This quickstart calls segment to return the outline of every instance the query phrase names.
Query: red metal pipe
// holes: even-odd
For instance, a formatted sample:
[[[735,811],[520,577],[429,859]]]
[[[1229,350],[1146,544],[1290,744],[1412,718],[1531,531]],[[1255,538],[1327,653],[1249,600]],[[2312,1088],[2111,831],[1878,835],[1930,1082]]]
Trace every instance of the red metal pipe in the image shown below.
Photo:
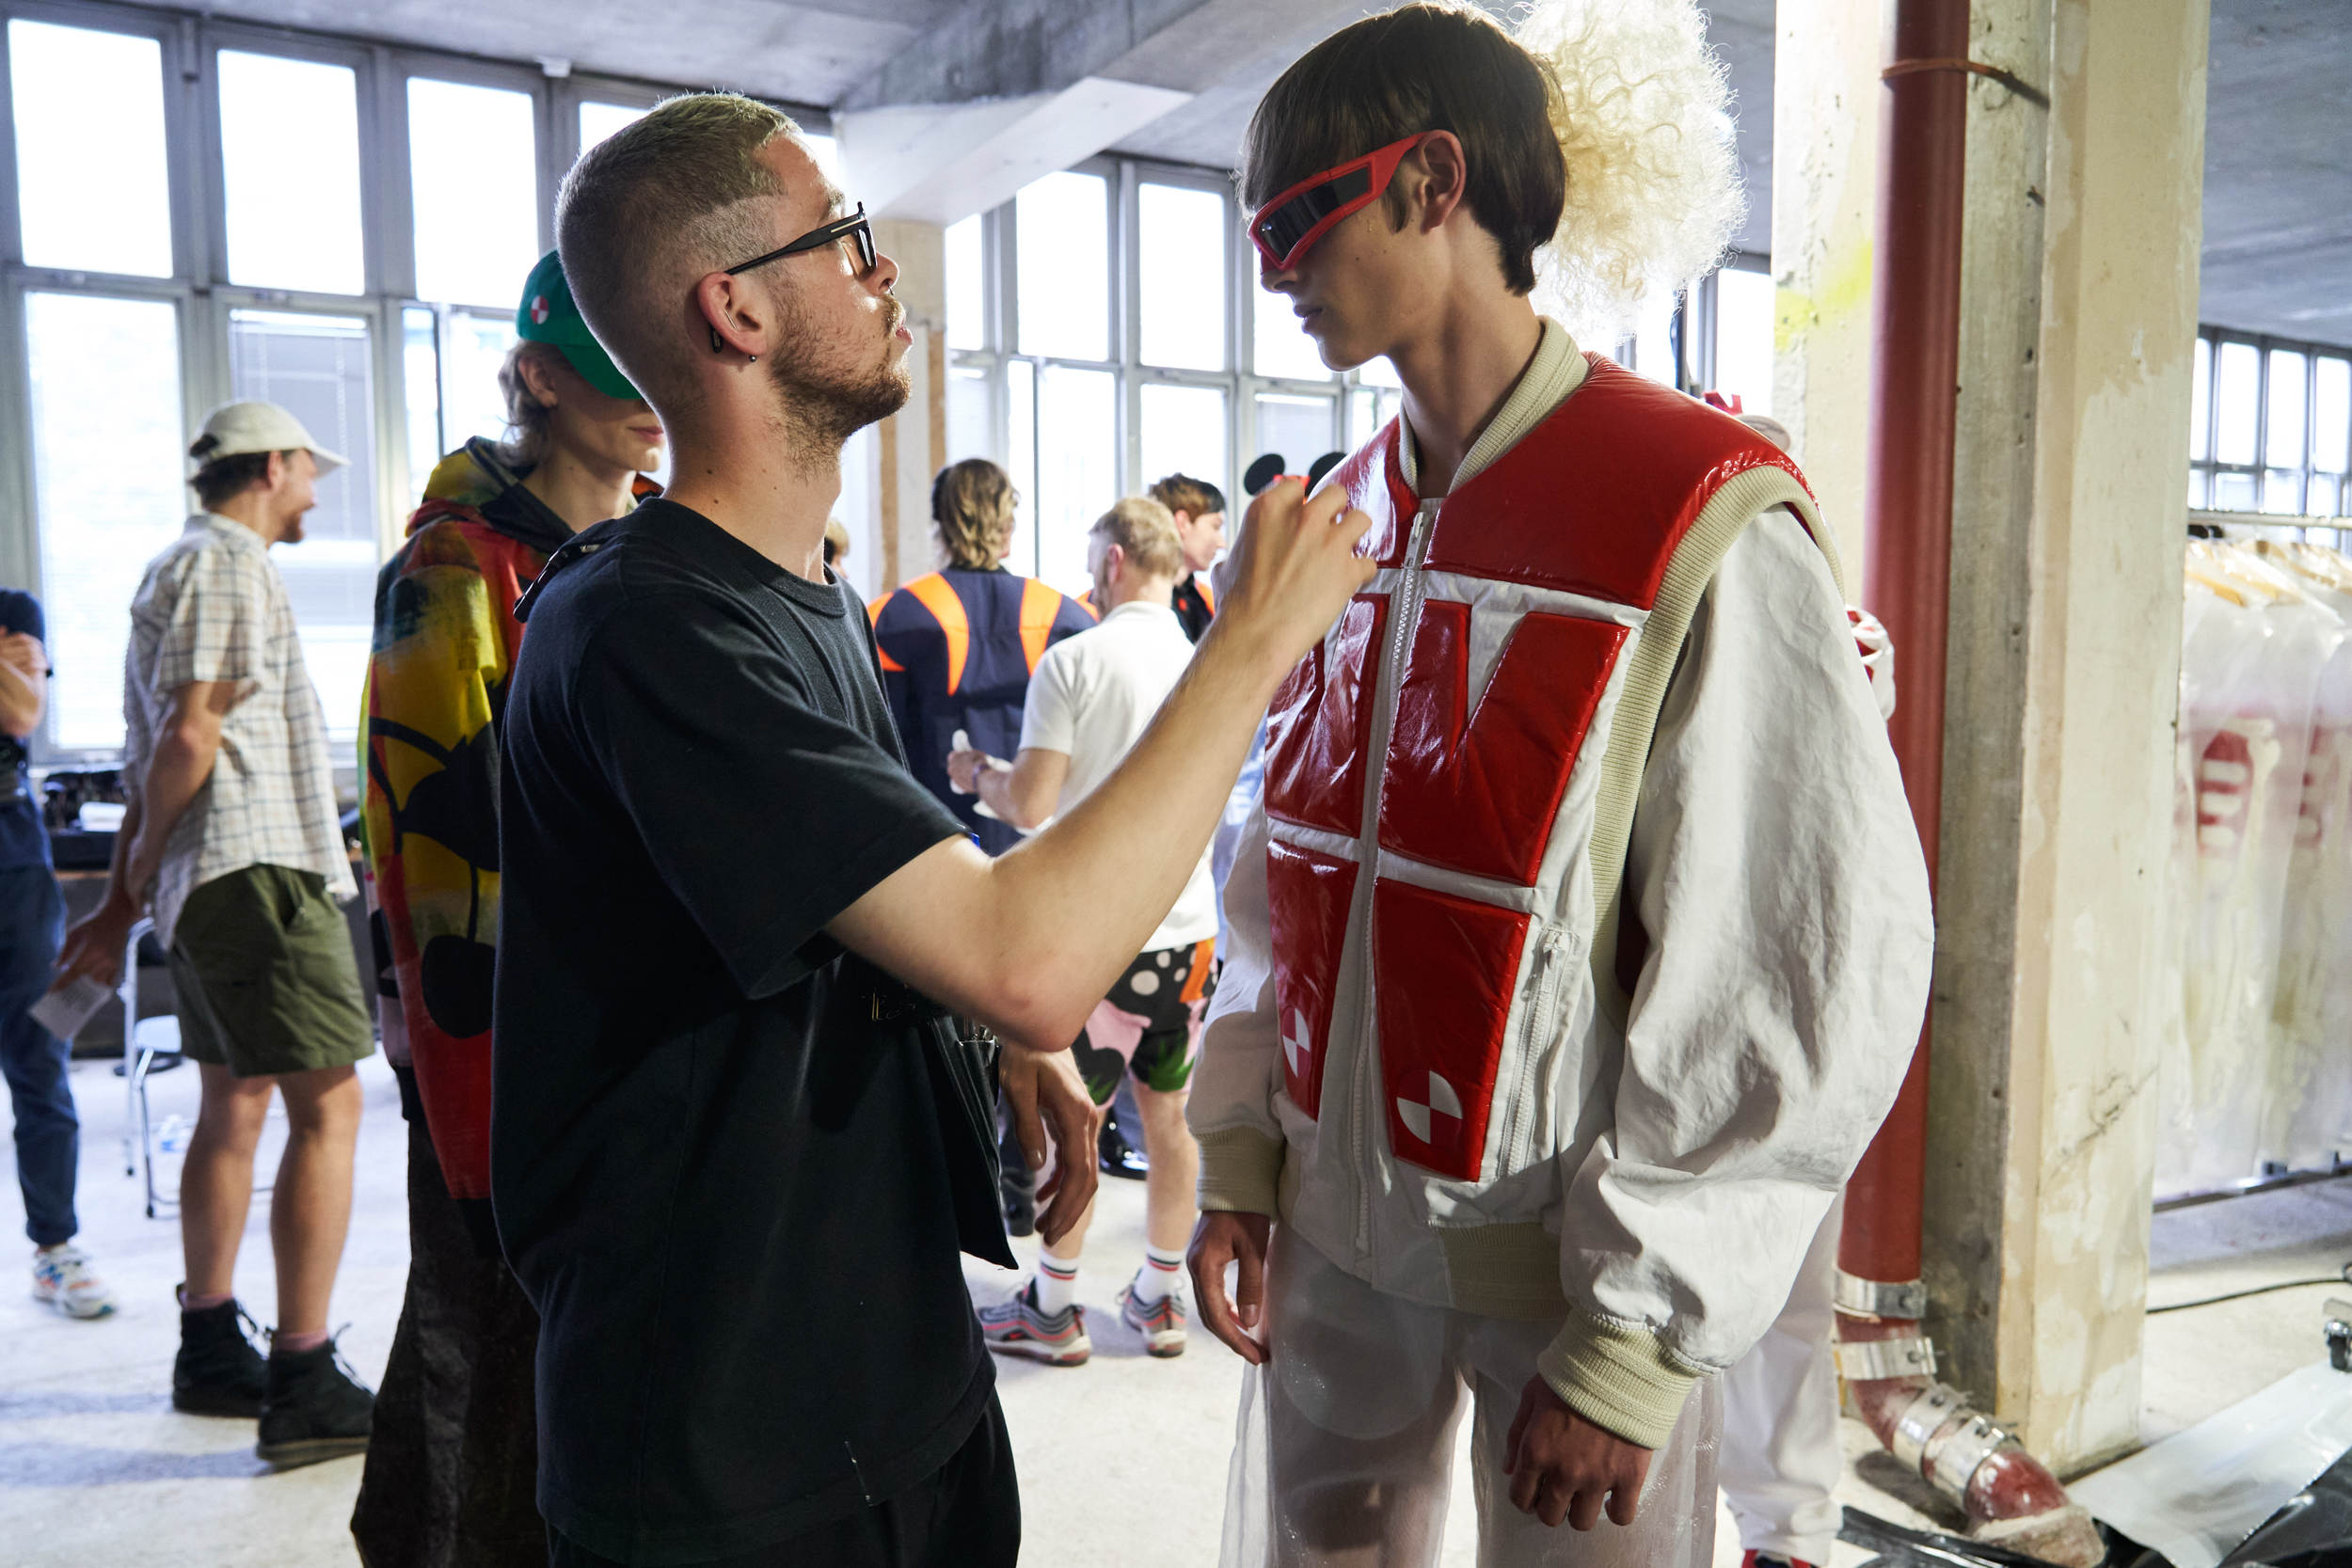
[[[1914,674],[1889,727],[1933,887],[1939,849],[1963,218],[1970,0],[1896,0],[1881,130],[1870,436],[1866,498],[1865,607],[1879,617]],[[1882,1441],[1964,1507],[1973,1532],[2059,1563],[2093,1564],[2106,1555],[2089,1521],[2042,1465],[1922,1366],[1917,1318],[1840,1311],[1837,1329],[1843,1345],[1912,1340],[1910,1354],[1883,1353],[1888,1375],[1860,1376],[1848,1384],[1857,1410]],[[1849,1184],[1838,1259],[1842,1273],[1898,1287],[1919,1281],[1926,1165],[1928,1032],[1924,1027],[1899,1096]]]

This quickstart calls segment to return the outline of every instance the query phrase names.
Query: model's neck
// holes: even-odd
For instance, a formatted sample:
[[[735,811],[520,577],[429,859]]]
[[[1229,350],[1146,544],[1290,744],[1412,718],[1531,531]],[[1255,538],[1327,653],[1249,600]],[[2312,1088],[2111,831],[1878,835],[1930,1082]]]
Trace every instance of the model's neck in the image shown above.
[[[811,581],[824,583],[823,543],[825,523],[841,489],[839,450],[819,451],[762,420],[759,428],[700,428],[665,419],[673,433],[673,479],[665,497],[700,514],[775,563]]]
[[[1169,608],[1175,581],[1171,577],[1143,580],[1133,584],[1123,579],[1110,590],[1110,609],[1116,610],[1130,604],[1138,603]]]
[[[560,518],[575,533],[597,522],[618,516],[629,510],[634,470],[600,464],[564,446],[553,446],[522,483],[524,486]]]
[[[1534,356],[1542,337],[1542,322],[1525,297],[1481,290],[1475,296],[1454,298],[1428,317],[1422,328],[1390,354],[1405,389],[1405,410],[1416,440],[1419,487],[1423,495],[1445,495],[1468,451],[1508,400]]]

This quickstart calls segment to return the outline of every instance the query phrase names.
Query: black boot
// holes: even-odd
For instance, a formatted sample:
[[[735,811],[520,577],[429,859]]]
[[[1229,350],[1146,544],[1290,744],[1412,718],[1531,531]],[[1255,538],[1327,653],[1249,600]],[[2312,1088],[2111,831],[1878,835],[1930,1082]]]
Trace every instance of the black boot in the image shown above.
[[[274,1352],[267,1360],[267,1400],[261,1413],[257,1457],[282,1469],[365,1451],[371,1436],[375,1395],[356,1382],[340,1363],[333,1339],[312,1350],[295,1353]]]
[[[250,1418],[261,1416],[269,1385],[266,1364],[239,1323],[252,1324],[233,1299],[204,1310],[182,1310],[182,1342],[174,1363],[172,1402],[175,1410],[197,1415]]]

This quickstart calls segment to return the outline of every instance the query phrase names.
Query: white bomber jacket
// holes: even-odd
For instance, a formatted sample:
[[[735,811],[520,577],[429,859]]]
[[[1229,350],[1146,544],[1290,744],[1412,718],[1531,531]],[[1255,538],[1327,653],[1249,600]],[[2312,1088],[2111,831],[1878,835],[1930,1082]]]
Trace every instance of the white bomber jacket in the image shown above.
[[[1201,1207],[1271,1214],[1374,1287],[1428,1306],[1565,1323],[1537,1370],[1579,1414],[1645,1447],[1663,1443],[1692,1380],[1736,1361],[1770,1326],[1829,1204],[1891,1104],[1915,1044],[1928,991],[1932,932],[1923,862],[1895,763],[1843,608],[1833,546],[1792,464],[1738,421],[1578,350],[1549,321],[1534,361],[1443,498],[1416,499],[1409,436],[1394,421],[1332,475],[1375,520],[1367,546],[1383,568],[1279,691],[1268,718],[1266,785],[1225,894],[1232,936],[1187,1111],[1202,1148]]]

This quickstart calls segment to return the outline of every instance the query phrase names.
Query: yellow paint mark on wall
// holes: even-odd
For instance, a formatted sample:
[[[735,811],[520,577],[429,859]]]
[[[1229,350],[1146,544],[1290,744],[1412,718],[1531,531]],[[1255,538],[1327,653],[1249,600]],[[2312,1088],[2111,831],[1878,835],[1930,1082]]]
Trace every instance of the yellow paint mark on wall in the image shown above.
[[[1788,353],[1793,341],[1820,327],[1841,325],[1868,308],[1874,270],[1874,245],[1867,237],[1834,256],[1820,273],[1820,282],[1812,293],[1787,287],[1775,291],[1774,353]]]

